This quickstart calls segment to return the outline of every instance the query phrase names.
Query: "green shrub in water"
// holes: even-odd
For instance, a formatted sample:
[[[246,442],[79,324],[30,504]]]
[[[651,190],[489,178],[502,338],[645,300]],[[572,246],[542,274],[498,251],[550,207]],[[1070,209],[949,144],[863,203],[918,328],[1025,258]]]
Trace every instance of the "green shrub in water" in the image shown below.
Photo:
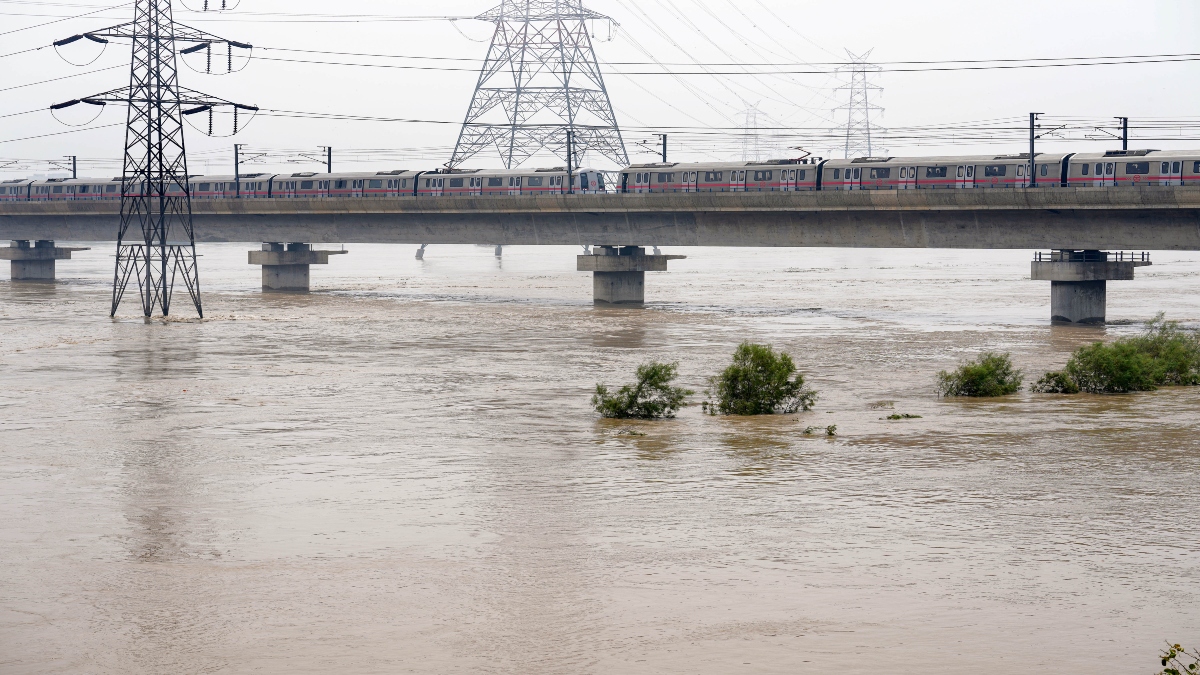
[[[770,346],[744,342],[735,350],[731,364],[720,374],[710,379],[710,391],[717,401],[705,403],[705,409],[712,414],[737,415],[788,414],[811,409],[818,397],[817,392],[805,386],[803,375],[797,374],[795,365],[788,354],[774,351]]]
[[[695,392],[683,388],[671,386],[671,382],[677,377],[677,363],[650,362],[636,368],[636,384],[623,386],[615,393],[610,393],[607,387],[598,383],[591,402],[597,412],[606,418],[627,419],[653,419],[674,417],[686,398]]]
[[[1179,644],[1168,644],[1168,648],[1162,651],[1160,655],[1160,662],[1164,669],[1155,675],[1194,675],[1200,672],[1200,650],[1193,649],[1189,652]]]
[[[937,392],[939,396],[994,397],[1012,394],[1019,390],[1024,378],[1021,371],[1014,369],[1008,353],[986,352],[976,359],[963,363],[954,372],[940,371],[938,375]]]
[[[1153,390],[1160,386],[1183,385],[1200,385],[1200,332],[1184,329],[1176,321],[1166,321],[1161,313],[1147,323],[1146,332],[1139,336],[1119,339],[1108,344],[1097,342],[1076,350],[1062,371],[1048,373],[1033,387],[1034,391],[1046,393],[1122,393]]]
[[[1053,371],[1047,373],[1034,384],[1031,387],[1031,391],[1038,393],[1053,393],[1070,394],[1079,393],[1079,387],[1075,384],[1074,380],[1063,371]]]

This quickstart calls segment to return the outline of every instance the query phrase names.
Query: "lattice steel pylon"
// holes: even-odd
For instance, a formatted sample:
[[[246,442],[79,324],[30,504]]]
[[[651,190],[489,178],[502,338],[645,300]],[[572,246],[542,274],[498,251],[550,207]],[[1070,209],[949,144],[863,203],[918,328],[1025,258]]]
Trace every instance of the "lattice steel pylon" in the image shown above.
[[[136,276],[144,316],[151,316],[157,306],[165,317],[169,314],[175,278],[182,277],[199,316],[203,318],[183,129],[183,116],[208,112],[211,135],[213,108],[232,107],[236,134],[238,110],[258,110],[253,106],[236,104],[181,87],[178,82],[177,41],[196,43],[188,52],[221,43],[234,47],[248,47],[174,22],[171,0],[135,0],[134,21],[57,42],[62,45],[83,37],[98,42],[127,38],[132,44],[130,86],[51,106],[55,111],[81,102],[96,105],[119,103],[127,105],[127,123],[123,169],[120,219],[110,316],[115,315],[130,279]]]
[[[628,165],[628,156],[594,50],[587,22],[612,21],[608,17],[583,7],[582,0],[501,0],[501,5],[475,18],[494,23],[496,28],[451,160],[447,164],[451,169],[491,146],[497,149],[506,168],[514,168],[544,148],[566,161],[571,153],[577,167],[591,151],[623,167]]]
[[[875,135],[884,129],[872,126],[872,113],[881,113],[883,108],[873,103],[872,94],[883,91],[881,87],[870,82],[870,75],[881,71],[879,66],[871,64],[867,61],[873,49],[861,55],[856,55],[846,50],[850,63],[838,68],[838,72],[849,72],[851,81],[836,90],[849,90],[849,99],[847,103],[834,109],[835,116],[838,112],[845,112],[847,123],[837,128],[844,137],[844,157],[873,156]]]

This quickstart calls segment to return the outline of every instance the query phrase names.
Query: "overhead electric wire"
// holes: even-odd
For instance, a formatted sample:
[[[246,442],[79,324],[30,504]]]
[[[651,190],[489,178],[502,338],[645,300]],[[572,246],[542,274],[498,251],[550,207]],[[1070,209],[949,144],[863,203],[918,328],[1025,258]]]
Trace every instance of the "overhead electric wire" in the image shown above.
[[[90,12],[59,18],[55,20],[11,30],[0,32],[0,36],[6,35],[27,30],[57,23],[73,19],[94,15],[105,11],[117,9],[131,5],[133,3],[124,3],[119,5],[107,7]]]
[[[72,129],[63,131],[12,139],[0,140],[0,143],[7,143],[48,137],[94,130],[118,126],[125,126],[125,122],[119,122],[93,127],[85,127]]]
[[[0,92],[29,87],[81,76],[127,67],[123,65],[116,65],[85,72],[77,73],[35,82],[12,86],[4,88],[0,88]]]

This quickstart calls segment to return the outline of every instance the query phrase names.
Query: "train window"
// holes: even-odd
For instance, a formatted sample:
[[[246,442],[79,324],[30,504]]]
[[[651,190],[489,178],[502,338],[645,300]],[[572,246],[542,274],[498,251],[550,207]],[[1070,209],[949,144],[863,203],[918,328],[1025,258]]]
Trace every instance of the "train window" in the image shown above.
[[[457,187],[460,188],[464,186],[464,182],[462,178],[450,178],[450,187],[453,188]]]
[[[834,180],[839,180],[840,178],[840,169],[835,168],[833,171],[833,176]]]
[[[1169,172],[1169,163],[1167,162],[1162,162],[1160,172],[1165,174]]]
[[[378,180],[372,179],[369,183],[369,188],[382,188],[382,179]]]
[[[806,170],[800,170],[798,174],[798,179],[802,181],[805,180],[806,176]]]
[[[313,189],[313,181],[301,181],[301,189],[308,190]]]
[[[498,177],[488,177],[488,187],[503,187],[503,179]]]
[[[1194,164],[1193,168],[1193,172],[1199,174],[1200,174],[1200,161],[1196,161]]]
[[[900,172],[900,178],[903,179],[907,178],[907,167],[901,167]]]
[[[342,180],[338,180],[340,181],[335,181],[335,189],[344,189],[346,186],[346,181]]]
[[[1104,165],[1101,163],[1097,163],[1095,166],[1095,173],[1098,177],[1099,176],[1103,174],[1103,169]]]
[[[1042,164],[1040,167],[1040,175],[1043,176],[1047,176],[1049,167],[1047,164]]]
[[[890,178],[890,168],[871,168],[870,171],[870,178],[875,179],[885,179]]]
[[[1017,168],[1017,176],[1019,177],[1024,176],[1025,170],[1025,165],[1019,165]]]
[[[198,187],[199,191],[202,192],[206,192],[210,191],[210,184],[208,183],[200,183]]]
[[[1114,171],[1115,163],[1105,163],[1105,175],[1113,175]]]
[[[531,187],[539,187],[543,186],[544,181],[543,177],[539,176],[531,176],[527,181],[527,185]]]
[[[938,167],[926,167],[926,178],[943,178],[947,177],[948,167],[944,166]]]
[[[1130,162],[1126,164],[1125,170],[1127,175],[1144,175],[1150,172],[1149,162]]]
[[[861,177],[861,168],[855,168],[854,171],[854,179],[860,179]]]
[[[1089,173],[1090,164],[1089,164],[1084,163],[1081,167],[1081,172],[1083,176],[1087,176]]]
[[[967,166],[967,178],[969,179],[974,177],[974,171],[975,167],[973,166]]]
[[[89,190],[89,186],[85,185],[79,187],[77,191],[81,194],[86,194]]]
[[[658,183],[674,183],[674,178],[673,174],[669,173],[658,173]]]
[[[1181,171],[1181,162],[1174,162],[1172,165],[1172,173],[1180,173]]]
[[[958,166],[957,171],[957,177],[959,178],[963,178],[965,169],[963,166]]]
[[[63,192],[63,186],[54,186],[53,189],[53,193],[58,194],[59,194]]]

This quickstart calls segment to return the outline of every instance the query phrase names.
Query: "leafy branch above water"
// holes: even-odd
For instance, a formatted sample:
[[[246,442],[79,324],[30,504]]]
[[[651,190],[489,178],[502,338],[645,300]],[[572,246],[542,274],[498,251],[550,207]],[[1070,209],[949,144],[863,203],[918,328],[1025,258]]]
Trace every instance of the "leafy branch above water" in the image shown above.
[[[693,391],[670,385],[677,376],[678,363],[651,362],[637,368],[636,375],[637,381],[632,385],[623,386],[616,393],[610,393],[606,385],[598,384],[591,403],[596,411],[606,418],[625,419],[655,419],[673,417],[685,400]]]

